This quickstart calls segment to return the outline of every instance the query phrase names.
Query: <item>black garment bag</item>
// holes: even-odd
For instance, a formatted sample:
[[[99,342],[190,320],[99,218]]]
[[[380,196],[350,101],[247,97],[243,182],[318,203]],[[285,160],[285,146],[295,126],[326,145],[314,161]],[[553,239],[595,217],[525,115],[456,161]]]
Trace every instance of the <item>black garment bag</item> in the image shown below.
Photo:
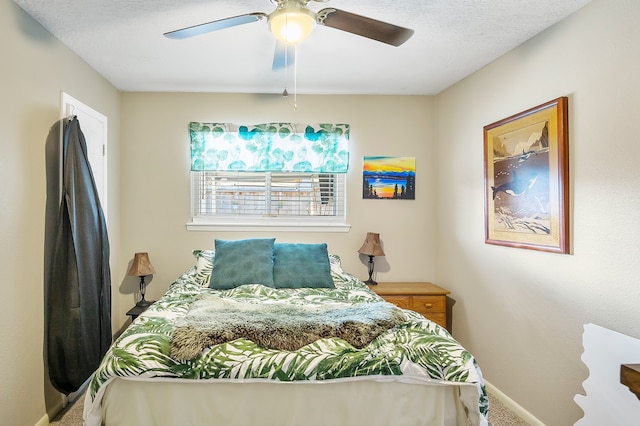
[[[56,389],[65,394],[77,391],[96,369],[112,341],[111,320],[111,282],[109,262],[109,244],[105,219],[87,155],[86,141],[76,117],[61,120],[52,126],[46,142],[47,192],[45,223],[44,278],[45,313],[45,359],[51,382]]]

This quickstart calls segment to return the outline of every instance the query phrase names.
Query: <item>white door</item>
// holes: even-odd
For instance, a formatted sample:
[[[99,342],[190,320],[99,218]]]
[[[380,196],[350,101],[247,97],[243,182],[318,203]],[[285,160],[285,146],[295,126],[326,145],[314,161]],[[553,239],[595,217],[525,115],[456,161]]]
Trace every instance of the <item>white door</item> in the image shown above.
[[[69,95],[63,92],[62,95],[62,105],[61,112],[62,118],[72,115],[77,116],[82,131],[85,136],[88,156],[103,211],[108,223],[107,212],[107,135],[108,121],[107,117]]]

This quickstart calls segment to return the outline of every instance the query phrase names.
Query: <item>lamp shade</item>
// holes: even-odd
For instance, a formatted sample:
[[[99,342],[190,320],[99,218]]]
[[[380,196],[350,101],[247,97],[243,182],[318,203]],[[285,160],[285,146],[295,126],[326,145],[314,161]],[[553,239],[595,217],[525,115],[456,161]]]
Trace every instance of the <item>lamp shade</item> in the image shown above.
[[[386,256],[381,246],[379,234],[377,233],[368,232],[365,240],[362,246],[358,251],[358,253],[370,256]]]
[[[131,267],[128,272],[128,276],[144,276],[149,275],[157,273],[156,272],[150,261],[148,253],[144,252],[135,253],[133,261]]]
[[[285,43],[290,44],[298,43],[308,37],[314,28],[316,22],[313,12],[305,8],[294,6],[289,6],[275,11],[269,16],[269,23],[270,29],[276,38]]]

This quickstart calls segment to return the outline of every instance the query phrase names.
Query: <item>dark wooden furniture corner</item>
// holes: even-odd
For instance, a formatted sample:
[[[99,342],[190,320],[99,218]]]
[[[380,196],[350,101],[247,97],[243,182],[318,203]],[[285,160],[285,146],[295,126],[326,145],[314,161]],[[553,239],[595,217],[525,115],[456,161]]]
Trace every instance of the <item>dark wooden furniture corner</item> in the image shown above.
[[[125,315],[130,316],[132,321],[134,320],[150,306],[153,302],[149,302],[151,303],[147,306],[142,307],[138,306],[137,305],[130,309]]]
[[[620,382],[624,385],[640,399],[640,364],[622,364],[620,371]]]

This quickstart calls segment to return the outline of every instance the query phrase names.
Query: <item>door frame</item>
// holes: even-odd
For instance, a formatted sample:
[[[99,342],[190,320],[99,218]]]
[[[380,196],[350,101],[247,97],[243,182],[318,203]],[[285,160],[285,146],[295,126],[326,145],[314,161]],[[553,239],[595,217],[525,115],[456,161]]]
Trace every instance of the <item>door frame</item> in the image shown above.
[[[87,145],[92,144],[102,144],[102,154],[100,159],[90,155],[89,160],[95,180],[95,171],[100,170],[103,172],[100,178],[102,185],[96,184],[99,197],[105,218],[108,224],[108,170],[107,166],[108,138],[108,118],[103,114],[99,112],[65,92],[61,92],[61,118],[65,118],[73,115],[77,116],[80,123],[83,123],[83,118],[91,121],[101,127],[95,136],[100,140],[91,139],[86,141]],[[87,150],[91,152],[89,145]],[[100,160],[100,164],[96,163]]]

